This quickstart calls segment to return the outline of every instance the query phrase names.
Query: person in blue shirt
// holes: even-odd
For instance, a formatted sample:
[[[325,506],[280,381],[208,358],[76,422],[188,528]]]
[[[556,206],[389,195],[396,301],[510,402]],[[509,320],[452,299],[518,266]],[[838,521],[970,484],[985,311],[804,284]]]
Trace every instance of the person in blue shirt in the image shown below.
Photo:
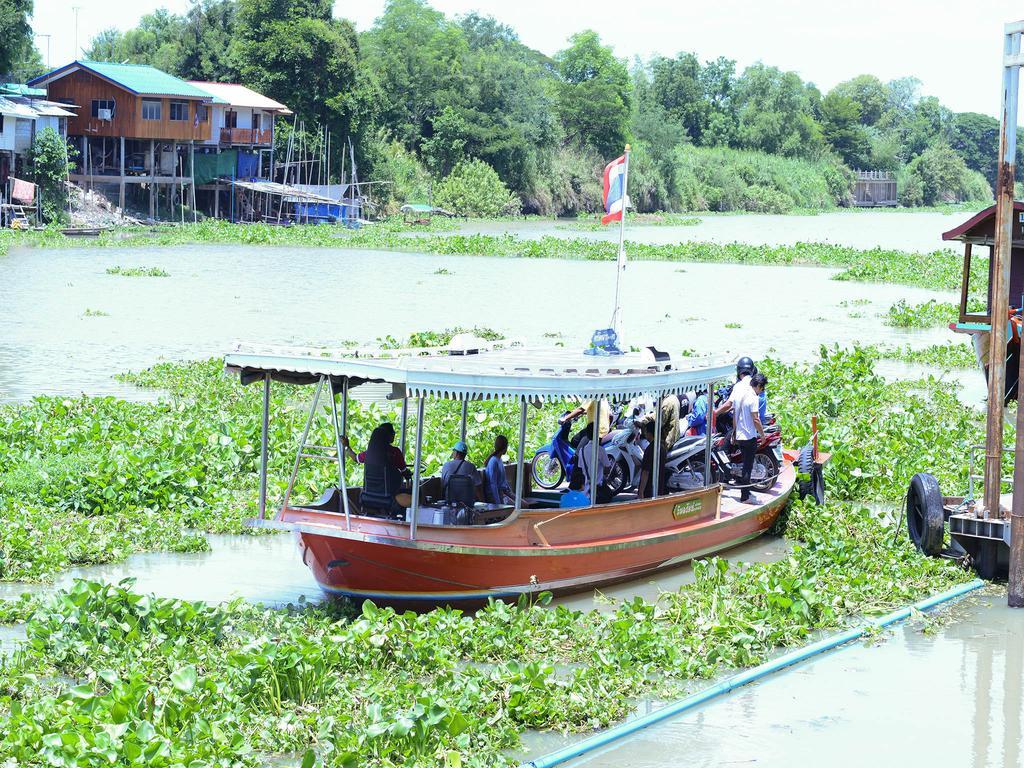
[[[508,483],[505,472],[505,467],[501,457],[507,452],[508,446],[507,436],[499,435],[495,439],[494,448],[485,465],[484,474],[484,481],[485,501],[494,504],[507,504],[514,503],[514,493]]]
[[[689,417],[689,427],[693,435],[705,435],[707,430],[708,404],[708,397],[706,392],[701,394],[693,401],[691,413]]]

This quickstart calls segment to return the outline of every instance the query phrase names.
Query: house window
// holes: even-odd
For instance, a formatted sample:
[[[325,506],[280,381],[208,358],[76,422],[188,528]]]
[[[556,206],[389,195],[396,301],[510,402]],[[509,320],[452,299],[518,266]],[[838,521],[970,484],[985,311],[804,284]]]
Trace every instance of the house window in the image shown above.
[[[161,102],[160,100],[142,100],[142,118],[145,120],[153,120],[157,121],[162,119]]]
[[[261,115],[258,113],[253,113],[252,118],[252,127],[254,131],[259,131],[261,127]]]
[[[196,107],[198,122],[204,123],[209,121],[209,112],[208,108],[206,104],[199,103]]]
[[[237,112],[233,110],[227,110],[225,113],[225,128],[237,128]]]
[[[188,102],[182,101],[170,101],[170,121],[187,121],[189,116],[189,107]]]
[[[115,108],[115,101],[112,99],[93,99],[91,103],[91,116],[96,119],[113,119]],[[103,113],[101,117],[101,112]]]

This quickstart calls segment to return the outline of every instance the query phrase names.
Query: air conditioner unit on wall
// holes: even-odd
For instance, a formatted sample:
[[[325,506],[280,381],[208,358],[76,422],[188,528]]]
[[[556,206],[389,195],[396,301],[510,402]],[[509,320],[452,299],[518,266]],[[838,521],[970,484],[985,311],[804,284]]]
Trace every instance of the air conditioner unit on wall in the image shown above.
[[[105,121],[112,121],[112,109],[98,109],[98,119]]]

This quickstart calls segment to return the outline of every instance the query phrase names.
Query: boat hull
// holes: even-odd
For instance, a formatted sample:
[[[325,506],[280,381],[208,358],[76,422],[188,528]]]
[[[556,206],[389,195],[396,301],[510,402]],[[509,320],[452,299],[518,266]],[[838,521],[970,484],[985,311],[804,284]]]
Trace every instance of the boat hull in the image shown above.
[[[512,600],[544,592],[564,594],[636,578],[683,565],[694,558],[722,551],[758,537],[772,526],[791,492],[796,475],[788,461],[775,487],[755,504],[742,504],[718,487],[695,493],[574,510],[525,511],[510,524],[494,526],[421,526],[413,540],[405,523],[353,516],[349,527],[339,514],[299,509],[285,509],[278,525],[296,531],[302,559],[328,595],[421,609],[446,604],[469,608],[492,599]]]

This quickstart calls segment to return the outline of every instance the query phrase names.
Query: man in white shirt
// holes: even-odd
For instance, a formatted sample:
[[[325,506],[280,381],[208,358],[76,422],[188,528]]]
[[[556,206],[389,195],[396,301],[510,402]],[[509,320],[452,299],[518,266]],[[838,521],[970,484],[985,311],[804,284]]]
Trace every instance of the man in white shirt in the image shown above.
[[[759,396],[765,389],[768,380],[761,372],[749,377],[749,386],[735,386],[729,401],[733,403],[734,423],[733,440],[740,450],[742,459],[740,484],[741,488],[740,502],[746,502],[750,497],[750,481],[758,440],[764,436],[764,429],[759,417]]]

